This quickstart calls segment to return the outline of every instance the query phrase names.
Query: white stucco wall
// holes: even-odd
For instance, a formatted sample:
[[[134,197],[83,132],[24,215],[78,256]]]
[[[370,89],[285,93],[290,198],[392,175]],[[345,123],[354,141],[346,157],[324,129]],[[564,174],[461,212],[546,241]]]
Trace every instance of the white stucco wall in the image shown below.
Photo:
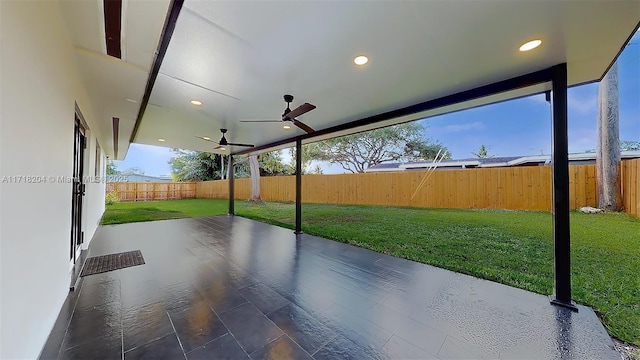
[[[73,133],[75,105],[76,101],[91,129],[94,121],[92,107],[85,95],[75,67],[72,47],[57,3],[46,1],[1,1],[0,6],[0,97],[0,177],[5,181],[0,184],[0,359],[37,358],[68,292],[70,280],[69,261],[71,217],[71,184],[52,181],[50,177],[71,176],[73,160]],[[89,184],[85,201],[85,241],[90,240],[104,209],[104,184]],[[89,140],[87,175],[94,175],[95,153],[95,139],[93,134]],[[24,179],[17,181],[16,176],[45,176],[48,180],[44,183],[27,183]]]
[[[100,178],[93,182],[86,183],[86,194],[83,200],[83,229],[85,233],[85,242],[82,249],[87,249],[92,236],[98,228],[99,222],[105,209],[105,202],[106,182],[103,181],[106,174],[106,158],[101,146],[100,170],[98,173]],[[89,131],[91,137],[87,139],[87,152],[85,156],[88,160],[86,175],[92,178],[95,176],[96,154],[96,138],[93,132]]]

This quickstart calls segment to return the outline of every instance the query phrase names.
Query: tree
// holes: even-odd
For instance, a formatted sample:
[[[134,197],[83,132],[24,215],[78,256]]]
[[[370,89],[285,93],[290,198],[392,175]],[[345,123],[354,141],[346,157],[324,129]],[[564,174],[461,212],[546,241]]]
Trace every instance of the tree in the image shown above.
[[[273,152],[264,153],[257,155],[251,155],[248,157],[249,171],[251,178],[251,185],[252,192],[249,201],[261,201],[260,188],[260,176],[292,175],[293,170],[289,165],[284,163],[282,159],[282,155],[280,151],[271,151]]]
[[[259,165],[260,171],[260,175],[265,176],[292,175],[294,172],[295,167],[290,166],[290,165],[283,162],[281,151],[271,151],[273,152],[263,153],[258,155],[257,158]]]
[[[318,174],[318,168],[321,174],[322,172],[321,168],[317,165],[311,171],[309,168],[311,165],[313,155],[312,153],[314,150],[314,144],[310,144],[308,145],[303,145],[302,148],[302,165],[301,163],[302,174],[306,174],[313,173]],[[293,147],[289,149],[290,160],[289,165],[291,169],[291,175],[295,174],[296,164],[296,149],[297,148]]]
[[[251,195],[248,201],[261,201],[260,180],[260,173],[258,157],[257,155],[250,155],[249,160],[251,176]]]
[[[620,150],[623,151],[640,151],[640,141],[633,141],[628,140],[624,141],[620,141]]]
[[[117,166],[112,162],[114,161],[109,160],[106,165],[106,174],[109,175],[119,175],[120,173],[120,172],[117,168]]]
[[[212,153],[185,150],[174,148],[173,151],[177,155],[169,160],[171,166],[173,181],[201,181],[221,179],[221,155]]]
[[[308,174],[321,175],[323,174],[323,170],[321,166],[318,164],[316,164],[313,168],[313,169],[308,172]]]
[[[596,154],[596,172],[597,176],[599,207],[606,210],[617,211],[622,208],[620,162],[620,154],[619,123],[618,70],[617,62],[615,62],[599,84],[598,91],[598,134]]]
[[[344,169],[353,173],[362,173],[368,168],[386,161],[412,161],[433,159],[439,150],[446,151],[448,156],[447,148],[439,143],[428,140],[425,136],[425,129],[420,125],[414,122],[369,131],[308,144],[308,154],[311,160],[324,161],[334,164],[340,164]]]
[[[489,146],[486,147],[483,143],[482,145],[480,145],[478,152],[471,152],[471,154],[478,158],[482,158],[480,159],[487,158],[491,158],[495,156],[488,153],[491,147]]]

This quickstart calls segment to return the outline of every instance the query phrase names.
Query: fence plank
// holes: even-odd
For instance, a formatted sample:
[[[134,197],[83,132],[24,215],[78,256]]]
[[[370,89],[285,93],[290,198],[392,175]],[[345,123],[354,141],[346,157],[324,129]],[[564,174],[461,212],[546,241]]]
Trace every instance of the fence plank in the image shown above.
[[[526,167],[488,168],[453,170],[417,171],[329,175],[303,175],[303,203],[348,204],[448,208],[485,208],[537,210],[548,211],[552,210],[551,197],[552,186],[551,179],[551,166],[530,166]],[[588,205],[596,206],[595,165],[576,165],[570,167],[570,196],[572,208]],[[295,176],[281,176],[279,177],[262,177],[261,182],[261,193],[264,200],[272,201],[293,202],[295,198]],[[194,195],[200,198],[227,198],[228,185],[226,180],[195,183]],[[248,199],[250,195],[250,179],[236,179],[235,193],[236,199]],[[428,180],[418,191],[412,200],[411,197],[423,179],[428,176]],[[628,198],[628,202],[638,203],[637,197]],[[639,166],[633,165],[636,173]]]
[[[623,204],[626,212],[636,217],[640,217],[640,159],[634,159],[632,160],[625,160],[621,162],[621,169]]]
[[[115,192],[119,200],[123,202],[134,201],[151,201],[156,200],[179,199],[195,198],[199,196],[206,197],[211,193],[207,186],[200,187],[200,193],[197,192],[198,188],[194,182],[162,183],[140,182],[138,183],[106,183],[106,193]]]
[[[328,175],[303,175],[303,203],[316,203],[449,208],[478,208],[519,209],[549,211],[553,208],[551,202],[552,187],[550,166],[531,166],[527,167],[487,168],[454,170],[416,171]],[[228,198],[228,184],[227,179],[203,182],[165,183],[107,183],[106,192],[115,192],[121,201],[140,201],[193,198]],[[571,209],[586,206],[597,206],[597,183],[595,165],[571,165],[570,170],[570,197]],[[640,159],[621,161],[623,200],[625,211],[640,218]],[[264,200],[290,202],[295,201],[295,176],[261,177],[261,195]],[[235,179],[235,197],[240,200],[249,199],[251,190],[251,180],[247,178]],[[430,177],[411,200],[411,196],[426,176]]]

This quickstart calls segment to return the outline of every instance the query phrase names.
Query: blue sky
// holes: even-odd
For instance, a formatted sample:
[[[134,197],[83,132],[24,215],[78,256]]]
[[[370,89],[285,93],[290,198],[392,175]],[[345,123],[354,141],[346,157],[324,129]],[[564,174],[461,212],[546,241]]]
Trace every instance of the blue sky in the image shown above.
[[[447,146],[454,158],[467,158],[482,145],[488,146],[490,155],[500,156],[550,154],[551,150],[551,122],[550,107],[542,94],[529,97],[486,106],[431,118],[419,121],[427,128],[428,137]],[[640,32],[638,32],[618,59],[619,73],[620,117],[620,139],[640,141]],[[598,83],[594,83],[568,89],[569,133],[569,151],[573,153],[587,151],[596,147],[597,121],[597,101]],[[131,144],[125,160],[114,162],[120,170],[138,167],[148,175],[170,175],[169,159],[175,154],[168,148],[137,144]],[[325,173],[343,173],[341,166],[327,166],[323,166]]]

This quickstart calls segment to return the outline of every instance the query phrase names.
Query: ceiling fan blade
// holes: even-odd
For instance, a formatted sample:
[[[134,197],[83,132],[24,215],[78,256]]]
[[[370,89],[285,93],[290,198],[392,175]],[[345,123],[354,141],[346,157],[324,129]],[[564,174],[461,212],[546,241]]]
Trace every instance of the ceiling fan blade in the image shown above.
[[[267,122],[276,122],[278,123],[282,121],[283,120],[240,120],[240,122],[244,122],[248,123],[253,122],[253,123],[260,122],[266,123]]]
[[[295,119],[293,119],[293,121],[294,125],[295,125],[308,133],[312,133],[316,130],[314,130],[312,128],[305,124]]]
[[[195,137],[205,141],[211,142],[216,144],[220,144],[216,141],[213,141],[213,140],[205,138],[206,137],[199,136],[195,136]]]
[[[228,143],[228,145],[233,146],[250,147],[256,147],[253,145],[249,144],[233,143],[229,142],[231,143]]]
[[[317,107],[316,106],[308,103],[304,103],[298,107],[287,114],[286,117],[293,119],[312,110],[313,110]]]

